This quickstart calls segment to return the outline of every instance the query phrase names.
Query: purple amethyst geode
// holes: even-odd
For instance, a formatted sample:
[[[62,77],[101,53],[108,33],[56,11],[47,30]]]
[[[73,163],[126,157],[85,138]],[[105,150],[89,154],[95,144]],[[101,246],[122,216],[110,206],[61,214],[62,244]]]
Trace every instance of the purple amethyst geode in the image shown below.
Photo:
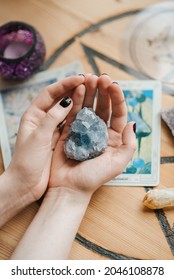
[[[37,30],[32,26],[22,22],[8,22],[0,27],[0,76],[6,79],[11,80],[23,80],[27,78],[35,72],[36,72],[43,62],[46,51],[44,42],[41,36]]]
[[[65,153],[68,158],[77,160],[82,161],[96,157],[103,153],[107,147],[108,141],[108,134],[107,127],[104,121],[99,117],[95,113],[93,109],[84,107],[77,115],[75,120],[72,123],[70,127],[68,136],[64,147]]]

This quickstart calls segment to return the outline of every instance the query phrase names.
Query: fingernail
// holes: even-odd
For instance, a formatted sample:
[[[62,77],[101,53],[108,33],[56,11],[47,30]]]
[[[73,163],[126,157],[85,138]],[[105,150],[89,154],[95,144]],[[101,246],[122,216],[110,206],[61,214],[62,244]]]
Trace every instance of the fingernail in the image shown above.
[[[108,74],[107,73],[103,73],[100,75],[107,75],[108,77]]]
[[[61,100],[59,104],[64,108],[68,107],[71,103],[71,99],[68,95],[67,97],[65,97]]]
[[[115,81],[113,82],[111,83],[114,84],[120,85]]]
[[[77,75],[85,77],[85,75],[83,74],[79,74]]]
[[[136,132],[136,123],[133,124],[133,130],[135,134]]]

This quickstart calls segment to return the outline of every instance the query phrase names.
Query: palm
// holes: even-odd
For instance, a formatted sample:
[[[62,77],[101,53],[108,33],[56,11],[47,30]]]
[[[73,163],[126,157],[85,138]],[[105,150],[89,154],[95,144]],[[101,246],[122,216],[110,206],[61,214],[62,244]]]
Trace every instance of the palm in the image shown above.
[[[104,153],[97,157],[96,158],[80,162],[73,160],[67,158],[64,152],[64,146],[67,134],[66,135],[67,127],[65,128],[65,133],[62,134],[57,144],[53,157],[51,170],[51,174],[49,186],[52,187],[66,186],[66,187],[79,190],[91,191],[95,191],[100,185],[102,185],[114,177],[122,172],[125,168],[133,153],[133,149],[131,152],[125,149],[123,130],[126,125],[126,116],[125,103],[122,103],[121,112],[124,112],[124,116],[118,117],[117,123],[118,131],[114,130],[115,121],[115,117],[114,120],[111,116],[111,128],[108,129],[108,133],[109,137],[108,146]],[[107,107],[104,111],[106,114],[100,114],[100,106],[104,104],[98,103],[99,108],[96,108],[96,113],[106,121],[110,113],[109,110],[109,102],[106,102],[107,99],[105,95],[105,103]],[[79,97],[77,101],[80,106],[75,106],[75,109],[73,113],[73,117],[70,116],[67,120],[67,126],[70,124],[70,120],[72,121],[74,116],[82,107],[85,102],[79,103]],[[118,88],[115,87],[115,85],[110,84],[110,80],[106,77],[101,77],[101,80],[106,82],[106,79],[113,92],[116,90],[118,96]],[[120,98],[124,98],[121,92],[120,93]],[[111,94],[111,100],[115,98],[115,93],[113,98]],[[76,98],[73,103],[76,105]],[[118,101],[120,105],[120,101],[118,100]],[[118,110],[118,105],[116,109]]]
[[[103,154],[96,158],[80,162],[67,158],[64,152],[64,145],[65,141],[60,139],[57,145],[56,151],[53,157],[54,175],[52,172],[52,180],[50,185],[57,185],[56,182],[59,182],[59,186],[65,185],[71,188],[77,188],[77,189],[81,188],[86,189],[93,188],[97,186],[101,185],[101,175],[105,173],[107,174],[110,173],[110,164],[108,165],[107,161],[110,163],[112,159],[112,154],[117,152],[119,145],[113,145],[113,130],[111,133],[111,129],[108,129],[109,135],[109,144],[106,150]],[[120,136],[115,134],[116,142],[120,143]],[[104,175],[102,179],[103,183],[108,179],[112,179]],[[107,171],[106,169],[107,166]]]

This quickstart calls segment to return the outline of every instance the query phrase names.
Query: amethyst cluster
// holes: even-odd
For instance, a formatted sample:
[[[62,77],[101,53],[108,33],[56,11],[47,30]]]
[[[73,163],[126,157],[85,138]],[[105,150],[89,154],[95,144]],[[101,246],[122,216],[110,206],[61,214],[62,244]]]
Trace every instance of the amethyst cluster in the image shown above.
[[[43,62],[46,50],[45,49],[45,45],[43,40],[41,36],[38,31],[34,28],[26,23],[20,22],[9,22],[0,27],[0,76],[6,79],[13,80],[23,80],[27,78],[36,71],[40,67]]]

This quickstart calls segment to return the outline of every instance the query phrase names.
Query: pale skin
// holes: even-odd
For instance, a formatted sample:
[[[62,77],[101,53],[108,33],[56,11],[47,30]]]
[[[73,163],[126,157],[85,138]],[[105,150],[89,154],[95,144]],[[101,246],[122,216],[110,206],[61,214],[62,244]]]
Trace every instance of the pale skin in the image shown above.
[[[13,259],[67,259],[74,239],[89,203],[92,195],[99,187],[116,176],[123,172],[127,164],[131,159],[136,148],[136,139],[132,122],[127,124],[127,111],[123,94],[118,84],[112,83],[109,76],[103,75],[99,77],[89,74],[84,77],[82,76],[73,77],[72,80],[64,80],[57,85],[48,87],[42,94],[42,98],[38,97],[33,103],[23,120],[23,125],[29,133],[24,132],[28,140],[30,135],[35,134],[35,140],[32,141],[31,148],[33,152],[27,152],[27,145],[23,136],[19,133],[14,157],[11,164],[7,170],[8,174],[7,178],[15,178],[16,182],[21,183],[18,187],[24,195],[24,199],[21,199],[22,203],[16,207],[16,212],[38,198],[45,192],[48,184],[48,188],[41,206],[38,212],[11,257]],[[111,122],[108,131],[109,136],[108,147],[104,153],[98,157],[83,162],[79,162],[72,160],[66,158],[63,147],[67,135],[67,131],[70,124],[79,110],[84,106],[89,107],[93,107],[95,93],[98,88],[98,96],[96,108],[96,113],[107,123],[110,116],[110,109],[112,108]],[[56,100],[66,95],[72,98],[71,104],[66,108],[58,108],[61,106],[55,104]],[[63,121],[67,115],[66,123],[62,131],[55,130],[56,126]],[[6,204],[8,215],[4,213],[3,224],[13,215],[12,214]],[[50,117],[49,110],[55,106],[57,110],[53,110]],[[5,179],[5,174],[0,184],[0,188]],[[36,157],[36,152],[39,163],[35,163]],[[47,135],[46,140],[43,140],[43,135]],[[4,198],[9,199],[8,194]],[[10,190],[10,179],[8,183]],[[37,129],[37,134],[33,132]],[[22,155],[21,147],[24,151]],[[21,153],[21,161],[19,154]]]
[[[73,93],[79,94],[80,86],[85,87],[81,84],[86,80],[83,76],[77,76],[62,80],[62,81],[51,85],[44,89],[42,93],[37,97],[22,118],[21,121],[16,144],[14,155],[10,164],[6,171],[0,176],[0,227],[4,224],[22,209],[31,203],[40,198],[47,188],[50,172],[51,160],[53,153],[53,149],[58,138],[58,130],[55,134],[55,130],[58,124],[63,121],[72,108],[72,104],[65,109],[60,106],[58,102],[61,98],[67,95],[71,97]]]

